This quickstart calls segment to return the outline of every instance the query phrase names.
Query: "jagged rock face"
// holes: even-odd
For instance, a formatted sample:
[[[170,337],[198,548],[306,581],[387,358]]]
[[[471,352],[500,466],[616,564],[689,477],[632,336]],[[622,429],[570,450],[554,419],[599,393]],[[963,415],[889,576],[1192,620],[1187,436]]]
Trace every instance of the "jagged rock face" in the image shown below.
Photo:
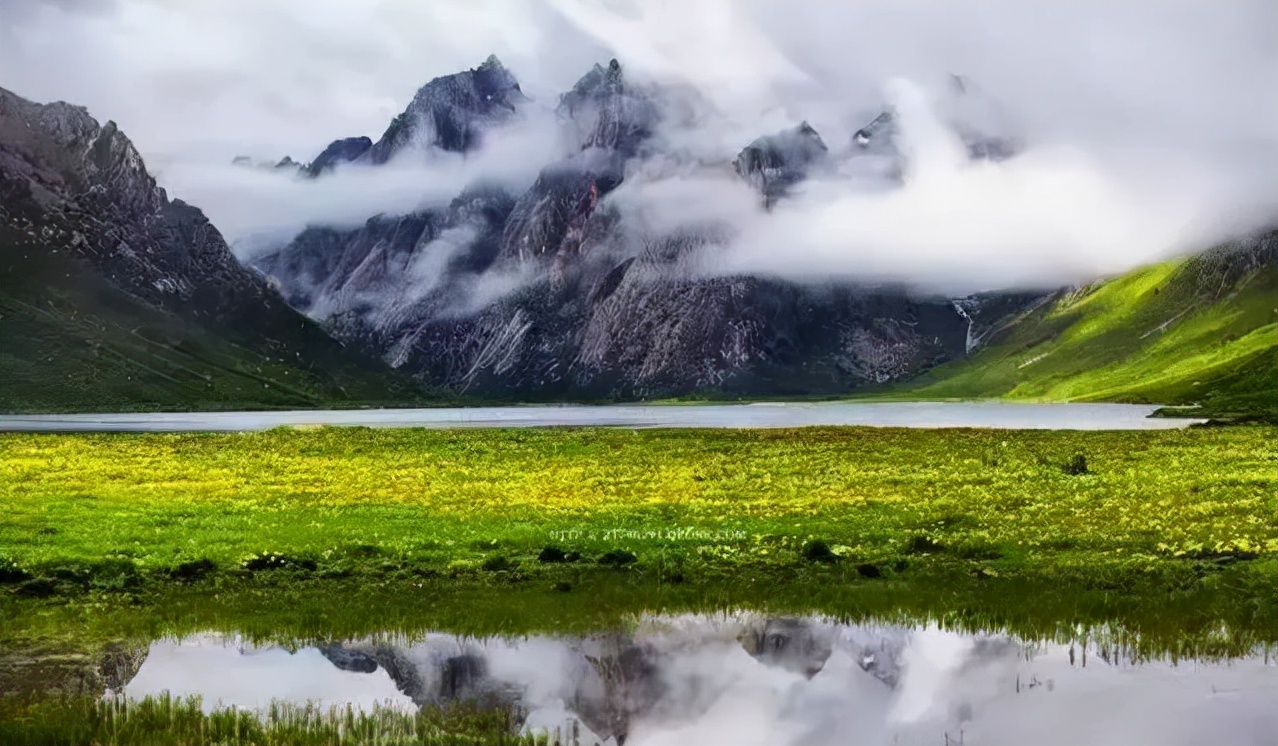
[[[658,120],[657,109],[644,93],[628,89],[617,60],[612,60],[607,68],[597,65],[561,98],[557,111],[560,116],[577,135],[581,152],[544,169],[535,182],[518,200],[502,235],[501,255],[507,259],[522,261],[545,257],[557,258],[559,270],[571,258],[581,253],[586,227],[601,199],[622,182],[626,160],[638,155],[644,143],[651,135]]]
[[[509,120],[525,98],[515,78],[494,55],[476,69],[434,79],[420,89],[405,111],[394,119],[380,140],[367,151],[367,159],[374,164],[385,163],[402,150],[413,145],[435,147],[452,152],[466,152],[478,146],[484,130]]]
[[[294,307],[325,321],[343,337],[401,366],[403,350],[433,320],[440,323],[452,308],[464,307],[477,280],[491,267],[500,250],[501,231],[514,207],[514,199],[500,188],[482,186],[469,189],[448,205],[400,216],[376,216],[355,230],[316,227],[307,229],[287,247],[255,259],[254,266],[278,281],[281,291]]]
[[[406,110],[396,117],[377,143],[364,136],[335,139],[300,172],[307,176],[316,178],[340,164],[354,162],[382,165],[406,149],[437,149],[450,152],[464,153],[479,147],[484,131],[510,121],[526,98],[514,77],[495,56],[491,56],[475,69],[433,79],[419,89]]]
[[[866,125],[855,132],[853,136],[854,143],[862,150],[875,153],[896,153],[895,139],[899,133],[899,129],[894,112],[886,111],[881,113]]]
[[[734,162],[736,172],[764,195],[766,205],[770,205],[785,195],[790,187],[806,178],[810,166],[828,154],[828,148],[817,133],[806,121],[796,128],[755,140],[740,153]]]
[[[240,267],[219,235],[200,211],[182,202],[169,200],[144,168],[140,155],[112,121],[101,127],[84,109],[64,104],[37,105],[6,92],[0,94],[0,172],[6,218],[65,233],[67,243],[133,293],[164,306],[193,306],[208,314],[242,290],[266,298],[265,286]]]
[[[868,290],[846,284],[810,285],[746,276],[708,277],[698,271],[696,259],[718,250],[730,237],[732,226],[701,227],[667,235],[636,235],[605,198],[625,180],[628,165],[646,157],[661,115],[652,92],[629,84],[615,60],[606,67],[597,65],[560,99],[557,112],[581,150],[543,169],[529,189],[515,196],[495,188],[464,194],[451,204],[397,217],[377,216],[355,231],[313,227],[254,264],[277,281],[291,301],[344,339],[431,384],[480,395],[526,398],[641,398],[709,391],[753,395],[843,392],[866,383],[898,380],[965,353],[972,314],[941,298],[917,298],[897,289]],[[734,162],[738,174],[756,186],[769,206],[828,157],[827,146],[807,123],[748,144]],[[473,110],[475,97],[447,98],[457,86],[468,92],[482,69],[428,83],[409,110],[417,111],[420,101],[465,100],[470,120],[491,128],[502,124]],[[876,140],[890,136],[891,117],[880,117],[865,137]],[[502,90],[518,91],[508,71],[493,69]]]
[[[637,155],[642,144],[652,133],[659,119],[657,108],[644,92],[631,89],[624,79],[621,66],[614,58],[606,69],[598,64],[569,91],[562,96],[558,109],[559,114],[573,124],[578,134],[582,150],[596,148],[615,153],[625,159]]]
[[[607,166],[591,168],[574,161],[544,170],[530,189],[519,198],[502,233],[500,254],[508,259],[523,261],[543,257],[565,257],[580,253],[586,226],[600,200],[620,182],[620,177]]]
[[[684,250],[698,239],[686,236],[666,239],[630,263],[610,294],[597,296],[582,337],[578,366],[599,376],[620,378],[628,394],[640,396],[675,390],[717,389],[748,392],[838,391],[866,381],[885,382],[962,353],[953,341],[963,328],[963,321],[942,303],[913,301],[903,293],[867,292],[850,286],[812,286],[752,277],[687,278],[676,267]]]
[[[149,175],[137,150],[112,121],[100,126],[83,108],[61,103],[38,105],[0,88],[0,224],[29,239],[27,246],[5,246],[10,251],[63,251],[94,268],[96,273],[124,292],[184,318],[208,324],[257,350],[295,359],[319,350],[336,355],[339,346],[317,326],[296,313],[264,279],[240,264],[218,232],[199,209],[168,196]]]
[[[373,146],[372,140],[365,136],[340,139],[332,142],[304,169],[306,174],[313,177],[333,168],[338,164],[355,161],[369,151]]]

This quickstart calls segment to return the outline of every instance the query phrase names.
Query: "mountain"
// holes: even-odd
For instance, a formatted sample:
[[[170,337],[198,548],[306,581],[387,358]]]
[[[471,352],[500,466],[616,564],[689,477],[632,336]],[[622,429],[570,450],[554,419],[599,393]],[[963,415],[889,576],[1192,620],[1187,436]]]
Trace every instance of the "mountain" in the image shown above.
[[[479,148],[485,130],[511,120],[516,113],[518,105],[527,100],[514,77],[495,56],[491,56],[475,69],[434,79],[419,89],[406,110],[394,119],[376,143],[366,136],[342,138],[334,141],[302,171],[310,176],[317,176],[343,163],[359,162],[380,166],[410,148],[436,148],[448,152],[463,153]]]
[[[197,208],[169,197],[147,172],[138,152],[112,121],[101,126],[85,109],[60,102],[41,106],[0,88],[0,337],[1,409],[8,411],[119,408],[305,406],[351,398],[378,400],[411,392],[374,359],[364,359],[346,350],[315,323],[296,313],[264,279],[238,263],[220,234]]]
[[[902,380],[967,353],[973,315],[948,298],[917,295],[903,288],[863,287],[848,283],[803,284],[743,275],[709,278],[695,269],[737,230],[726,223],[653,233],[628,228],[607,198],[627,177],[629,167],[661,153],[655,132],[663,117],[663,91],[632,84],[615,59],[592,69],[560,97],[555,113],[573,152],[542,169],[532,185],[519,194],[491,184],[474,184],[447,204],[430,205],[408,215],[373,215],[361,227],[315,226],[253,260],[253,266],[275,282],[291,303],[348,343],[429,384],[484,397],[627,399],[693,394],[761,396],[844,393],[863,384]],[[353,167],[375,167],[392,156],[417,150],[469,150],[489,133],[518,121],[528,101],[509,72],[492,56],[479,68],[429,81],[376,144],[337,140],[311,165],[350,161]],[[721,165],[758,189],[762,203],[771,207],[829,157],[819,133],[806,123],[744,144],[734,162]],[[1033,294],[987,298],[981,324],[996,313],[1016,312],[1034,300]]]
[[[1269,231],[1185,258],[1139,269],[1126,275],[1058,293],[990,333],[984,346],[969,359],[937,368],[906,387],[909,396],[923,398],[1002,397],[1033,400],[1120,401],[1196,406],[1194,412],[1222,421],[1278,421],[1278,231]]]

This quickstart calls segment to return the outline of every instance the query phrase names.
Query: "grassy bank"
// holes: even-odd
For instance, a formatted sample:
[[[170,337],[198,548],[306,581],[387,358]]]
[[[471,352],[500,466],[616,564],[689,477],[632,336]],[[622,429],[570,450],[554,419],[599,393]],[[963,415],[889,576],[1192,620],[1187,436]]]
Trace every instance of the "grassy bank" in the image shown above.
[[[368,713],[353,709],[278,704],[262,717],[252,711],[221,709],[205,715],[197,698],[148,697],[137,701],[104,701],[99,697],[61,697],[17,709],[0,699],[0,741],[7,746],[77,746],[84,743],[102,746],[200,746],[207,743],[222,746],[356,746],[367,743],[385,746],[545,746],[559,742],[546,733],[519,735],[523,714],[515,707],[482,707],[465,703],[446,706],[427,706],[412,714],[389,708],[375,708]]]
[[[130,626],[252,625],[322,635],[325,627],[353,633],[400,617],[479,632],[590,625],[649,609],[746,605],[858,615],[903,611],[939,617],[976,613],[1032,627],[1126,613],[1139,624],[1155,625],[1160,609],[1208,629],[1214,619],[1256,631],[1278,618],[1271,578],[1278,565],[1277,429],[1248,427],[1158,432],[1024,432],[826,428],[779,431],[484,430],[448,431],[333,428],[237,434],[0,435],[1,576],[5,620],[27,630]],[[381,610],[364,618],[333,599],[362,598],[356,606]],[[522,610],[506,602],[511,592],[527,595]]]
[[[1223,249],[1147,267],[1061,296],[1018,319],[987,342],[972,357],[940,367],[902,386],[895,396],[944,399],[986,397],[1044,401],[1110,401],[1198,406],[1193,414],[1227,422],[1261,421],[1278,424],[1278,271],[1273,252],[1274,239],[1270,236],[1249,251]]]

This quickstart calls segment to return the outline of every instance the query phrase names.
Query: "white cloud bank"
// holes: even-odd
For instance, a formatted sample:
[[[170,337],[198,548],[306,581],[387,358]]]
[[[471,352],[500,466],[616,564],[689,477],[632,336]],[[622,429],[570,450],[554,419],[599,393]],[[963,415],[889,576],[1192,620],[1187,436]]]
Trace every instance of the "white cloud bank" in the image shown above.
[[[449,164],[306,184],[225,166],[234,155],[307,160],[337,136],[378,135],[423,82],[499,55],[543,111],[592,64],[616,55],[633,79],[679,85],[695,94],[659,135],[693,161],[722,164],[755,137],[809,120],[837,156],[846,154],[852,134],[891,101],[900,112],[910,167],[904,187],[884,193],[830,173],[816,178],[767,217],[722,165],[630,180],[614,198],[657,223],[726,218],[737,227],[737,243],[716,255],[713,271],[766,273],[801,279],[840,277],[908,281],[951,293],[1021,284],[1056,284],[1118,271],[1271,223],[1278,217],[1278,53],[1269,31],[1278,26],[1278,6],[1265,0],[1205,3],[1196,0],[893,2],[674,0],[494,0],[460,3],[365,2],[356,0],[74,1],[7,0],[0,8],[0,84],[37,100],[63,99],[85,104],[100,118],[118,120],[170,191],[204,208],[233,240],[318,219],[349,221],[442,198],[479,174],[525,183],[555,145],[530,125],[516,145],[461,166]],[[950,73],[964,74],[996,102],[996,124],[1028,145],[1021,157],[998,164],[966,162],[948,129],[944,91]]]

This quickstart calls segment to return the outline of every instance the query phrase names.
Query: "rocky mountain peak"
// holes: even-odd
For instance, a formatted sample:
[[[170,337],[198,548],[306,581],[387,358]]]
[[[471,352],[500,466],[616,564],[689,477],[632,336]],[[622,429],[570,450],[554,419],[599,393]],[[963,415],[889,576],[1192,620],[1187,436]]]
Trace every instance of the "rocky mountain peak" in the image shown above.
[[[527,100],[513,74],[493,55],[482,64],[471,70],[435,78],[420,88],[404,112],[395,118],[382,137],[367,152],[367,158],[374,164],[383,164],[408,146],[433,147],[452,152],[467,152],[478,146],[484,130],[508,120],[517,112],[518,106]]]
[[[558,111],[560,116],[572,123],[578,132],[582,150],[597,148],[628,158],[637,154],[641,145],[652,133],[659,119],[657,107],[647,92],[627,84],[620,63],[612,58],[607,67],[597,64],[567,92],[561,96]]]
[[[478,148],[485,131],[509,121],[516,115],[519,106],[528,100],[515,77],[495,55],[491,55],[474,69],[432,79],[420,88],[404,111],[393,120],[380,139],[375,142],[364,136],[348,137],[334,140],[301,171],[305,176],[316,177],[342,163],[361,162],[377,165],[384,164],[402,152],[413,148],[464,153]]]
[[[314,177],[334,168],[340,163],[353,162],[367,153],[373,146],[372,140],[365,136],[338,139],[332,142],[308,165],[304,167],[304,174]]]
[[[853,136],[853,142],[862,151],[874,153],[895,153],[896,149],[895,139],[899,132],[895,111],[888,109],[878,115],[869,123],[855,132]]]
[[[620,63],[614,57],[606,68],[598,63],[567,92],[561,96],[559,110],[571,116],[574,110],[588,101],[624,93],[624,80]]]
[[[786,194],[789,188],[806,178],[810,167],[827,156],[828,148],[815,129],[804,120],[799,126],[775,134],[758,138],[743,149],[734,161],[734,169],[764,196],[765,204],[769,206]]]

